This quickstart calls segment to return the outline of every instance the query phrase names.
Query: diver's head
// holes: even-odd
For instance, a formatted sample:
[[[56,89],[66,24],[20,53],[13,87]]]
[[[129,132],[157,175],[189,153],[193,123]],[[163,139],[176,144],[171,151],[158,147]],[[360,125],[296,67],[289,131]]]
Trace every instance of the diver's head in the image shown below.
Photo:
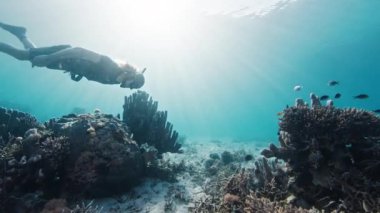
[[[140,72],[134,72],[123,75],[120,87],[124,88],[137,89],[141,88],[144,84],[145,82],[145,78],[143,74],[145,72],[146,68],[145,68]]]
[[[145,83],[145,79],[143,73],[139,73],[141,72],[137,73],[136,74],[134,77],[133,81],[130,83],[129,88],[133,89],[137,89],[141,88],[144,84]]]

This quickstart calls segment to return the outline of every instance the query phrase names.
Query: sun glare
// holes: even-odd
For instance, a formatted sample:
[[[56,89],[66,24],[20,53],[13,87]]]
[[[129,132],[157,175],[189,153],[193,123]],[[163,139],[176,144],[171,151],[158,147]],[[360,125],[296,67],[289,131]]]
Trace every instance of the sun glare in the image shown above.
[[[181,43],[184,38],[189,36],[189,35],[196,25],[194,17],[194,14],[189,15],[190,11],[189,8],[185,1],[177,0],[162,0],[158,1],[152,0],[126,1],[124,0],[118,0],[112,3],[108,17],[112,17],[111,21],[119,27],[126,27],[125,31],[126,35],[131,32],[137,35],[142,39],[158,42],[156,45],[171,46]]]
[[[186,17],[184,15],[184,10],[180,6],[173,1],[152,1],[148,4],[144,4],[143,1],[139,1],[139,3],[134,4],[132,9],[133,11],[132,19],[136,25],[137,25],[142,29],[144,29],[157,36],[168,36],[171,34],[176,34],[183,30],[186,21]]]

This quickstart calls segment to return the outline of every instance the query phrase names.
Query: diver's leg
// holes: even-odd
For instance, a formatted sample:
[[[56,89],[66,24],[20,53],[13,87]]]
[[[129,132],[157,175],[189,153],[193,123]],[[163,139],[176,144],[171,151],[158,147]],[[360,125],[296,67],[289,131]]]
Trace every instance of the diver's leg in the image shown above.
[[[20,39],[21,37],[25,37],[26,35],[26,28],[17,26],[10,25],[3,23],[0,22],[0,27],[7,31],[15,36]]]
[[[30,60],[37,56],[42,55],[47,55],[52,54],[61,50],[68,48],[70,48],[70,45],[61,45],[49,47],[41,48],[33,48],[29,50],[26,50],[18,49],[12,46],[2,42],[0,42],[0,52],[2,52],[14,57],[15,58],[19,60]]]
[[[28,50],[24,50],[18,49],[10,45],[0,42],[0,52],[2,52],[14,57],[15,58],[19,60],[29,60],[29,52]]]
[[[32,59],[37,56],[44,55],[50,55],[63,50],[66,49],[71,48],[71,46],[69,45],[54,45],[56,46],[44,47],[32,48],[29,50],[30,58],[31,59]]]
[[[36,48],[36,46],[29,38],[25,36],[26,37],[21,38],[20,41],[21,41],[23,45],[26,50],[33,48]]]
[[[18,26],[16,26],[5,24],[0,22],[0,27],[17,37],[21,42],[23,45],[25,49],[36,48],[36,46],[26,35],[26,28]]]

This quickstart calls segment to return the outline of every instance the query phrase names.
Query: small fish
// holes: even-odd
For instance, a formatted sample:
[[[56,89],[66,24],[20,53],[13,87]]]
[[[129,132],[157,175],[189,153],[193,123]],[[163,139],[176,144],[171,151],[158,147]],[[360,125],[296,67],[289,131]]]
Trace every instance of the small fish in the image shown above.
[[[342,94],[339,93],[335,94],[334,98],[337,99],[338,99],[342,96],[340,95]]]
[[[301,85],[297,85],[294,87],[294,91],[300,91],[303,87]]]
[[[375,109],[377,110],[373,110],[373,112],[378,113],[380,113],[380,109]]]
[[[321,101],[324,101],[330,98],[329,97],[328,95],[324,95],[319,98]]]
[[[328,82],[328,86],[334,86],[339,85],[339,82],[334,80],[332,80]]]
[[[360,94],[356,96],[353,97],[356,99],[366,99],[370,97],[366,94]]]
[[[278,116],[280,117],[284,115],[284,112],[278,112],[277,115]]]

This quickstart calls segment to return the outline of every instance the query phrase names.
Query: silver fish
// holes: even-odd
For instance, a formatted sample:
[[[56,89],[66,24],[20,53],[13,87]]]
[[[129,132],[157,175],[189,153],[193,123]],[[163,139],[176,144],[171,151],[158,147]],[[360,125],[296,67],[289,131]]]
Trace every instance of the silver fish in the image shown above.
[[[295,91],[300,91],[303,87],[301,85],[297,85],[293,88],[294,90]]]

